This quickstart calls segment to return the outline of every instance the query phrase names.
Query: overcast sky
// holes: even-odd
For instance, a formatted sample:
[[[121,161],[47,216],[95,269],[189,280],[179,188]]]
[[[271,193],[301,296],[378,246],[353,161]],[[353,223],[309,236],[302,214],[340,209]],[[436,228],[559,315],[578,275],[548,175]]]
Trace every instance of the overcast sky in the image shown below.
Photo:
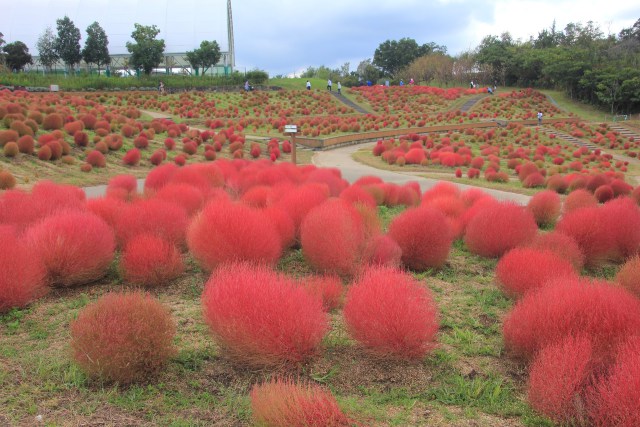
[[[413,38],[420,44],[432,42],[446,46],[451,55],[476,47],[485,35],[498,35],[508,31],[516,39],[526,40],[556,22],[556,28],[561,30],[570,22],[586,24],[590,20],[595,22],[605,34],[616,34],[623,28],[630,27],[640,16],[640,2],[631,0],[391,0],[325,0],[321,1],[279,0],[237,0],[232,2],[237,69],[241,71],[257,68],[268,71],[270,75],[289,74],[320,65],[336,68],[348,61],[353,71],[361,60],[372,58],[377,46],[386,40],[398,40],[404,37]],[[125,46],[136,22],[145,25],[156,24],[161,30],[159,37],[165,40],[167,52],[183,52],[197,47],[202,40],[217,40],[223,50],[227,50],[226,15],[226,0],[0,0],[0,29],[6,42],[21,41],[27,44],[32,54],[37,55],[36,41],[48,25],[56,32],[55,20],[68,15],[80,30],[84,41],[87,26],[96,20],[106,30],[111,53],[126,53]]]

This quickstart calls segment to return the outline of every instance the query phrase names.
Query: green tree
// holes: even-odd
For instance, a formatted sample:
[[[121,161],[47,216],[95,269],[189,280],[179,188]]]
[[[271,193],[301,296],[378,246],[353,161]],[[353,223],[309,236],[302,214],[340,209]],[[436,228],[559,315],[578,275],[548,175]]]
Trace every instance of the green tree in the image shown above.
[[[373,64],[381,69],[384,74],[390,76],[394,76],[402,69],[406,67],[417,58],[435,52],[439,52],[446,53],[446,48],[438,45],[432,42],[421,46],[413,39],[409,38],[403,38],[398,41],[392,40],[388,40],[380,44],[374,53]]]
[[[380,75],[380,71],[377,67],[373,65],[371,59],[367,59],[360,62],[357,68],[356,72],[360,81],[360,83],[368,81],[376,82]]]
[[[3,51],[7,54],[5,58],[7,66],[10,70],[17,71],[22,71],[25,65],[32,64],[32,57],[29,53],[29,49],[22,41],[17,41],[9,44],[7,44],[3,47]]]
[[[64,62],[71,72],[73,72],[75,65],[81,61],[82,57],[80,46],[81,33],[67,15],[65,17],[56,21],[57,25],[57,36],[55,40],[55,49],[58,55]]]
[[[148,26],[144,26],[135,22],[134,26],[135,28],[131,36],[135,43],[129,42],[126,43],[127,50],[131,53],[129,64],[137,70],[142,69],[145,74],[150,75],[153,69],[158,67],[162,61],[165,47],[165,43],[163,39],[156,39],[160,31],[156,25]]]
[[[495,36],[486,36],[481,42],[477,49],[476,56],[476,60],[479,64],[490,65],[492,70],[490,77],[492,80],[500,82],[503,87],[507,84],[508,65],[512,58],[510,47],[515,45],[509,33],[503,33],[499,38]]]
[[[87,35],[86,44],[82,50],[82,57],[87,64],[96,64],[100,71],[101,66],[110,64],[111,60],[108,48],[108,38],[103,28],[99,24],[98,22],[94,22],[86,28]]]
[[[55,36],[51,28],[52,27],[47,27],[43,33],[38,39],[36,46],[39,53],[39,60],[45,69],[45,70],[50,72],[54,64],[58,61],[59,57],[57,52],[55,48]]]
[[[198,69],[203,67],[202,74],[204,75],[208,69],[216,65],[220,61],[221,55],[219,44],[215,41],[205,41],[207,40],[201,42],[200,47],[192,51],[185,52],[188,61],[195,71],[196,75],[198,75]]]

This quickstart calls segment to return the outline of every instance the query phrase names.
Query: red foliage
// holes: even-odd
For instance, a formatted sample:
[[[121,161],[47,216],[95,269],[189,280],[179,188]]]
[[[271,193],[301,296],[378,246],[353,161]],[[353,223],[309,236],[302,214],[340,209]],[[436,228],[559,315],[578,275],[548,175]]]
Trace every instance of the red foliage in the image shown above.
[[[631,198],[617,198],[606,203],[601,209],[607,231],[613,239],[615,244],[615,256],[624,259],[636,255],[640,250],[640,209]]]
[[[557,225],[556,230],[573,238],[578,244],[585,257],[585,263],[589,266],[594,266],[603,262],[615,252],[615,247],[616,243],[615,238],[608,230],[609,225],[603,210],[597,207],[586,207],[571,211],[565,214]]]
[[[205,197],[200,189],[187,184],[177,183],[169,183],[160,189],[155,195],[155,199],[175,204],[185,210],[190,217],[202,209],[205,203]]]
[[[72,211],[54,215],[45,219],[28,229],[25,236],[26,240],[34,252],[35,256],[42,260],[47,270],[48,279],[53,285],[64,286],[71,286],[89,283],[103,277],[114,256],[115,240],[113,232],[109,226],[99,217],[90,213]]]
[[[296,236],[295,235],[295,226],[292,219],[287,213],[280,209],[275,207],[269,207],[263,211],[263,215],[273,223],[280,237],[281,244],[283,249],[286,249],[294,245]]]
[[[505,319],[503,329],[505,345],[517,355],[529,358],[546,346],[558,342],[568,336],[586,335],[592,339],[594,352],[599,358],[605,358],[611,355],[611,350],[622,340],[640,328],[640,301],[625,290],[605,282],[590,282],[584,279],[564,279],[527,294],[518,302]]]
[[[349,202],[352,204],[358,203],[363,204],[372,208],[376,208],[377,204],[373,196],[366,190],[361,186],[351,185],[340,193],[340,198]]]
[[[122,175],[118,175],[110,179],[108,183],[107,190],[107,195],[110,190],[122,189],[128,194],[135,194],[137,191],[137,178],[133,175],[128,175],[124,174]]]
[[[427,287],[413,279],[410,275],[389,267],[370,267],[362,275],[348,290],[343,312],[348,331],[353,338],[373,353],[387,357],[402,359],[419,360],[435,347],[435,339],[439,325],[436,305]]]
[[[546,226],[553,225],[559,217],[561,211],[562,201],[556,192],[550,190],[546,190],[535,194],[530,200],[527,207],[533,214],[537,224],[540,226]]]
[[[154,169],[148,174],[145,183],[145,193],[152,193],[157,191],[168,183],[173,175],[178,169],[177,165],[171,164],[165,164]]]
[[[269,382],[254,386],[250,393],[253,420],[259,425],[278,427],[292,426],[323,427],[328,426],[335,427],[355,425],[353,421],[341,411],[335,399],[328,390],[312,383],[296,384],[293,380],[276,378]]]
[[[400,247],[402,251],[402,262],[411,269],[422,271],[431,268],[439,268],[447,261],[452,241],[452,234],[445,216],[438,210],[428,207],[420,207],[412,209],[408,209],[393,219],[389,227],[389,235]]]
[[[554,251],[529,248],[514,248],[504,255],[497,264],[495,273],[498,284],[505,294],[513,298],[519,298],[530,291],[545,286],[550,279],[571,278],[577,278],[578,275],[570,261],[560,258]]]
[[[27,154],[33,154],[35,146],[35,143],[34,138],[28,135],[25,135],[18,139],[17,143],[19,150],[20,153]]]
[[[179,276],[184,270],[184,266],[180,252],[176,246],[158,237],[144,234],[141,234],[129,240],[124,250],[120,261],[124,279],[132,284],[143,286],[159,286],[163,285]]]
[[[141,158],[141,154],[139,150],[137,148],[133,148],[133,149],[127,151],[125,155],[123,156],[122,161],[123,164],[129,166],[135,166],[139,163]]]
[[[61,114],[55,113],[50,113],[45,116],[43,120],[42,127],[45,130],[50,130],[61,129],[64,124],[64,119]]]
[[[584,425],[586,421],[585,404],[585,392],[588,385],[593,368],[591,341],[586,337],[578,337],[569,336],[562,340],[543,348],[535,358],[530,368],[530,374],[528,382],[528,399],[533,408],[561,425]]]
[[[355,273],[360,264],[365,241],[364,226],[362,219],[357,211],[346,202],[338,199],[333,199],[325,202],[309,211],[301,225],[300,238],[302,248],[305,258],[313,268],[322,272],[333,273],[344,276],[349,276]]]
[[[464,241],[471,252],[486,257],[499,257],[512,248],[530,242],[535,236],[537,232],[537,226],[533,214],[523,207],[511,202],[488,202],[467,224]]]
[[[572,191],[565,199],[564,202],[563,209],[565,213],[569,212],[585,207],[590,207],[597,206],[598,202],[596,198],[589,191],[582,189]]]
[[[636,256],[629,258],[621,267],[616,276],[615,281],[630,292],[640,298],[640,256],[636,255]]]
[[[173,343],[176,328],[168,309],[153,297],[138,292],[128,294],[108,293],[95,302],[85,307],[79,314],[77,319],[71,322],[71,345],[75,360],[87,375],[103,380],[116,382],[125,384],[144,380],[157,373],[176,352]]]
[[[239,264],[227,264],[216,270],[206,284],[202,297],[204,316],[216,340],[235,361],[255,366],[272,366],[287,363],[301,363],[317,353],[323,337],[329,328],[328,319],[322,308],[322,300],[312,296],[292,279],[271,270],[267,267],[241,263]]]
[[[640,337],[634,335],[624,344],[620,346],[615,364],[611,368],[607,376],[602,377],[595,383],[591,393],[591,398],[589,404],[589,413],[595,426],[602,427],[635,427],[640,425],[640,412],[638,404],[640,400]]]
[[[319,184],[306,184],[289,190],[276,202],[275,206],[281,209],[289,214],[293,220],[296,227],[296,234],[299,235],[300,227],[304,218],[310,210],[324,202],[329,196],[326,186]]]
[[[102,168],[106,166],[106,159],[104,155],[99,151],[98,150],[94,150],[90,152],[89,152],[85,159],[87,163],[94,167]]]
[[[399,268],[402,262],[402,250],[396,241],[387,235],[376,235],[368,240],[364,252],[364,259],[371,264]]]
[[[611,186],[606,184],[600,186],[595,190],[594,195],[598,201],[598,202],[603,203],[604,203],[614,198],[614,192]]]
[[[15,307],[24,307],[47,292],[46,273],[42,260],[33,254],[29,247],[19,240],[13,227],[0,227],[0,314]]]
[[[311,295],[321,300],[325,311],[331,311],[341,306],[344,292],[344,287],[341,280],[338,276],[328,275],[324,275],[320,276],[311,276],[300,279],[300,282]]]
[[[150,234],[164,239],[178,246],[183,246],[185,242],[186,231],[188,224],[188,219],[186,211],[182,208],[174,204],[160,200],[151,199],[136,201],[128,205],[120,213],[115,222],[115,231],[118,243],[123,248],[129,239],[141,234]]]
[[[570,261],[577,272],[581,271],[584,265],[585,257],[577,243],[573,238],[565,234],[555,231],[551,232],[538,234],[528,246],[535,249],[546,250],[550,250],[557,254],[561,258]]]
[[[282,253],[281,238],[273,222],[265,220],[261,212],[239,203],[233,203],[223,199],[216,199],[209,203],[195,218],[190,225],[187,238],[189,249],[204,269],[209,271],[215,269],[219,264],[234,261],[247,261],[274,265]]]
[[[112,198],[108,197],[106,198],[96,198],[87,200],[86,205],[87,209],[91,212],[102,218],[104,221],[112,227],[114,227],[117,218],[120,214],[120,212],[126,208],[126,202],[118,198]]]

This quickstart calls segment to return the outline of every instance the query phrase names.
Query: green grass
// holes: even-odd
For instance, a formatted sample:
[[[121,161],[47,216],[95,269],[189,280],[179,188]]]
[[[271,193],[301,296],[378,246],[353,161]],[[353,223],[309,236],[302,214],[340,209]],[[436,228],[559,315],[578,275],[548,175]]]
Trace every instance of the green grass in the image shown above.
[[[540,91],[555,100],[560,108],[565,111],[576,115],[585,120],[597,122],[612,121],[612,117],[610,114],[591,105],[572,100],[564,91],[552,90],[545,89]]]

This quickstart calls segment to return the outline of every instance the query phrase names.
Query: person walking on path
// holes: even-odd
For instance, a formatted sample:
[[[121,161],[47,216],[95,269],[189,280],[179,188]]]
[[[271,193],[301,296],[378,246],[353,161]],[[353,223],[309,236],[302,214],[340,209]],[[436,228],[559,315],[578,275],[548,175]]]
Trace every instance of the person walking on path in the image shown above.
[[[307,90],[311,90],[311,84],[309,80],[307,80],[306,84],[306,88]]]
[[[338,81],[337,86],[338,95],[341,95],[341,83],[339,82]]]
[[[538,125],[541,125],[542,121],[543,113],[540,111],[537,113]]]
[[[331,79],[328,79],[327,86],[327,88],[331,93],[332,89],[332,83]]]

